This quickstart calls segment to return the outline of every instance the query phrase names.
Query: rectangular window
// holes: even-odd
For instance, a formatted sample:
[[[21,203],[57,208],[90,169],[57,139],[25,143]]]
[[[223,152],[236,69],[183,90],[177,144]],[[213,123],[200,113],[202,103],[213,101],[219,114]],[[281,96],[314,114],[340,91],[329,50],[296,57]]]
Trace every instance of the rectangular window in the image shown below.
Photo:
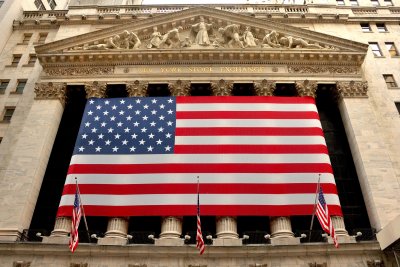
[[[34,3],[38,10],[45,10],[45,8],[41,0],[34,0]]]
[[[338,6],[344,6],[345,4],[344,0],[336,0]]]
[[[39,37],[37,42],[40,44],[46,43],[45,42],[48,35],[48,33],[41,33],[40,32]]]
[[[18,66],[18,64],[21,59],[22,55],[13,55],[13,57],[12,61],[11,66]]]
[[[22,44],[28,44],[32,36],[32,33],[25,33],[22,41]]]
[[[396,107],[400,115],[400,102],[395,102]]]
[[[349,0],[351,6],[358,6],[359,5],[357,0]]]
[[[12,117],[15,110],[15,107],[6,107],[5,110],[3,117],[3,121],[6,122],[10,122]]]
[[[57,4],[56,4],[55,0],[48,0],[49,5],[52,10],[54,10]]]
[[[395,46],[396,45],[392,42],[385,42],[385,45],[389,53],[392,57],[395,56],[399,56],[399,53]]]
[[[373,6],[380,6],[380,4],[378,0],[371,0],[372,7]]]
[[[30,54],[29,57],[28,65],[34,65],[37,59],[37,58],[36,54]]]
[[[18,80],[17,86],[15,92],[15,93],[22,94],[24,90],[25,86],[27,82],[26,80]]]
[[[372,32],[371,28],[369,23],[360,23],[361,28],[363,32]]]
[[[374,42],[370,42],[369,45],[370,46],[372,51],[376,57],[382,57],[382,53],[378,44],[379,43]]]
[[[9,80],[1,80],[0,83],[0,94],[4,94],[6,90],[9,83]]]
[[[393,75],[389,74],[384,74],[383,76],[388,88],[397,88],[397,85],[394,79]]]
[[[392,0],[384,0],[385,5],[388,6],[393,6],[393,4]]]
[[[387,29],[384,23],[376,23],[376,26],[378,30],[378,32],[387,32]]]

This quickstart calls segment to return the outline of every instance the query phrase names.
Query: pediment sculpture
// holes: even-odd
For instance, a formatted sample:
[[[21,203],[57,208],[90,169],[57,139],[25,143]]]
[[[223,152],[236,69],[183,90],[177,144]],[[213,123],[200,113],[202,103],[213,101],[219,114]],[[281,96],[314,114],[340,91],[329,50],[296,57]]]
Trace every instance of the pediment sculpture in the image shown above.
[[[216,26],[212,23],[207,23],[202,15],[197,22],[189,26],[189,31],[184,32],[182,26],[175,27],[171,29],[163,34],[158,31],[157,27],[153,27],[153,32],[147,40],[140,40],[139,36],[133,32],[125,30],[121,33],[97,42],[76,47],[70,50],[94,50],[133,49],[187,49],[206,48],[210,49],[225,48],[235,48],[246,49],[257,48],[272,49],[276,48],[281,49],[320,49],[335,50],[335,48],[329,45],[311,41],[295,36],[273,30],[265,32],[263,37],[259,32],[256,36],[249,25],[244,28],[237,24],[229,24],[216,30]]]

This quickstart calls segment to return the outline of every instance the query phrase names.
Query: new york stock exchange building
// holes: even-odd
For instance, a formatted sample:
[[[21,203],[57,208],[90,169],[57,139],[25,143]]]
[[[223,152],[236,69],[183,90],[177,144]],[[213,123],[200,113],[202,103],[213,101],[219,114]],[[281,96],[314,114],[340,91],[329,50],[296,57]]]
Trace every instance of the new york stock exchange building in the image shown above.
[[[0,124],[0,204],[0,266],[29,267],[43,266],[100,267],[280,267],[288,266],[323,267],[400,266],[400,53],[400,0],[331,0],[322,2],[217,4],[209,5],[143,5],[137,1],[117,0],[92,1],[88,0],[42,1],[29,3],[10,22],[10,30],[0,54],[0,105],[2,120]],[[328,207],[332,231],[324,231],[319,216],[312,216],[317,206]],[[201,256],[196,246],[199,230],[197,215],[200,215],[204,252]],[[79,240],[72,252],[69,247],[70,235],[78,234]],[[74,206],[83,215],[75,232]],[[0,11],[25,1],[3,1]]]

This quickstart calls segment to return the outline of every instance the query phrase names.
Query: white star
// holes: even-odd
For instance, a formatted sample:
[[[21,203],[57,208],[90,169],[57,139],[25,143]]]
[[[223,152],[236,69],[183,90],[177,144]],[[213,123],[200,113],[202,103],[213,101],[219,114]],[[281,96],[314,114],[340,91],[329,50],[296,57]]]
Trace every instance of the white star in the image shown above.
[[[152,110],[151,113],[152,115],[156,115],[157,111],[156,110]]]
[[[162,139],[161,141],[160,139],[156,141],[157,145],[161,145],[162,143]]]
[[[139,104],[141,103],[141,100],[140,99],[136,99],[136,103]]]
[[[154,121],[150,123],[150,126],[155,126],[156,124]]]
[[[106,122],[102,122],[101,125],[101,127],[105,127],[107,123]]]
[[[141,130],[142,133],[145,133],[147,130],[144,126]]]
[[[124,111],[121,110],[119,113],[119,115],[124,115]]]
[[[130,129],[128,127],[124,129],[125,134],[126,133],[129,133]]]
[[[117,133],[115,136],[115,139],[119,139],[120,137],[119,133],[118,135]]]
[[[153,139],[154,138],[154,134],[151,133],[148,135],[149,139]]]
[[[111,102],[108,100],[107,100],[105,101],[105,105],[107,105]]]
[[[140,123],[136,121],[133,125],[135,126],[133,127],[138,127]]]
[[[120,104],[124,104],[125,102],[125,100],[120,100]]]
[[[92,115],[94,113],[92,111],[88,111],[88,115]]]
[[[96,152],[100,152],[102,148],[98,146],[99,147],[94,148],[96,149]]]
[[[171,109],[167,111],[168,114],[172,114],[173,112]]]
[[[166,136],[166,138],[171,138],[171,134],[169,133],[167,133]]]
[[[113,128],[109,128],[108,131],[108,133],[112,133],[114,129]]]
[[[155,99],[153,99],[152,102],[154,104],[158,101]]]
[[[153,152],[153,148],[154,147],[151,146],[147,147],[147,150],[151,152],[152,150]]]
[[[160,127],[159,129],[158,127],[158,132],[163,132],[164,128]]]
[[[133,145],[130,149],[130,152],[134,152],[136,149]]]
[[[88,143],[90,144],[88,145],[93,145],[94,144],[94,140],[90,140]]]
[[[135,134],[131,135],[132,139],[136,139],[137,135],[138,134]]]
[[[167,124],[168,126],[172,126],[173,125],[172,121],[168,121]]]
[[[108,139],[105,143],[106,145],[110,145],[111,143],[110,139],[109,141]]]
[[[135,113],[135,115],[139,115],[140,114],[140,110],[136,110]]]
[[[127,106],[129,108],[127,109],[132,109],[133,107],[131,104]]]
[[[112,110],[116,110],[117,106],[115,105],[113,105],[112,108]]]
[[[89,102],[91,104],[95,103],[93,102],[95,101],[91,99]]]
[[[165,146],[165,151],[170,151],[171,149],[170,145],[169,147],[168,145],[166,148]]]
[[[162,103],[159,107],[161,108],[159,109],[164,109],[165,105],[163,104]]]
[[[102,134],[98,135],[99,140],[100,139],[103,139],[104,135]]]
[[[146,121],[147,121],[148,117],[145,115],[145,116],[141,118]]]
[[[94,128],[90,130],[93,132],[91,133],[96,133],[98,131],[96,130],[98,129]]]
[[[89,127],[90,125],[89,121],[88,123],[87,121],[85,124],[85,127]]]
[[[165,117],[161,115],[159,118],[160,120],[164,120]]]
[[[143,106],[144,109],[148,109],[149,106],[147,104]]]
[[[144,145],[145,143],[145,141],[143,139],[139,141],[139,143],[140,145]]]
[[[122,145],[127,145],[128,141],[127,140],[123,140],[122,143]]]
[[[97,105],[96,108],[98,110],[102,109],[101,108],[101,105]]]
[[[97,115],[94,119],[95,121],[99,121],[100,117],[98,116]]]
[[[117,152],[118,150],[118,146],[117,148],[116,146],[112,148],[113,152]]]
[[[168,103],[173,103],[173,100],[172,99],[168,99]]]
[[[123,123],[122,122],[118,122],[117,125],[118,127],[122,127]]]
[[[108,111],[104,111],[103,114],[104,115],[106,116],[110,113]]]
[[[113,116],[109,119],[112,121],[115,121],[115,116]]]
[[[133,118],[130,116],[129,116],[125,118],[127,119],[125,120],[129,121]]]
[[[82,137],[82,139],[86,139],[87,138],[87,134],[83,134]]]
[[[82,146],[80,147],[79,148],[79,152],[83,152],[85,148]]]

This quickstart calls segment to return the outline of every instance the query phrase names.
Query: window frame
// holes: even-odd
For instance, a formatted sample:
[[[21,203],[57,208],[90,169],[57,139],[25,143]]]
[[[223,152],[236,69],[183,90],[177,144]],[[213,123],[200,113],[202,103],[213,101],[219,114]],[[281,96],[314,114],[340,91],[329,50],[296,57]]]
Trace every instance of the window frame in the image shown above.
[[[391,0],[383,0],[386,7],[387,6],[393,6],[393,1]]]
[[[383,74],[383,77],[385,82],[388,89],[393,89],[398,88],[398,86],[394,78],[393,74]],[[388,80],[389,79],[391,80]]]
[[[49,5],[51,10],[54,10],[57,5],[56,1],[54,0],[47,0],[47,1]]]
[[[10,80],[7,80],[4,79],[0,80],[0,94],[5,94],[5,90],[6,92],[8,85],[9,87]]]
[[[36,63],[37,59],[37,55],[35,54],[29,54],[29,56],[27,66],[32,66]]]
[[[40,34],[39,32],[38,38],[36,43],[39,44],[44,44],[48,36],[48,32],[41,32]]]
[[[24,32],[23,37],[21,44],[26,45],[28,45],[33,35],[32,33],[25,33]]]
[[[345,1],[343,0],[336,0],[337,7],[338,6],[345,6]]]
[[[376,7],[380,6],[380,4],[379,0],[370,0],[370,1],[372,5],[372,6]]]
[[[358,0],[349,0],[350,6],[359,6]]]
[[[46,10],[44,5],[42,1],[43,0],[34,0],[34,3],[37,9],[40,10]]]
[[[378,42],[369,42],[369,46],[374,55],[374,57],[384,57],[382,53],[382,51],[380,47]]]
[[[19,64],[21,60],[22,56],[22,54],[13,54],[12,61],[10,66],[17,67]]]
[[[385,42],[385,46],[387,50],[391,57],[399,57],[400,55],[398,50],[394,42]],[[394,54],[391,53],[395,52],[394,53]]]
[[[4,110],[2,118],[2,122],[9,123],[10,123],[12,118],[15,111],[15,107],[5,107]]]
[[[27,83],[27,79],[18,79],[17,82],[14,93],[17,94],[22,94],[24,91]],[[21,84],[23,84],[22,88],[21,85]]]
[[[360,23],[360,28],[361,26],[362,32],[366,33],[364,32],[372,32],[372,29],[369,23]]]
[[[376,27],[379,33],[389,32],[388,31],[385,23],[376,23]]]

